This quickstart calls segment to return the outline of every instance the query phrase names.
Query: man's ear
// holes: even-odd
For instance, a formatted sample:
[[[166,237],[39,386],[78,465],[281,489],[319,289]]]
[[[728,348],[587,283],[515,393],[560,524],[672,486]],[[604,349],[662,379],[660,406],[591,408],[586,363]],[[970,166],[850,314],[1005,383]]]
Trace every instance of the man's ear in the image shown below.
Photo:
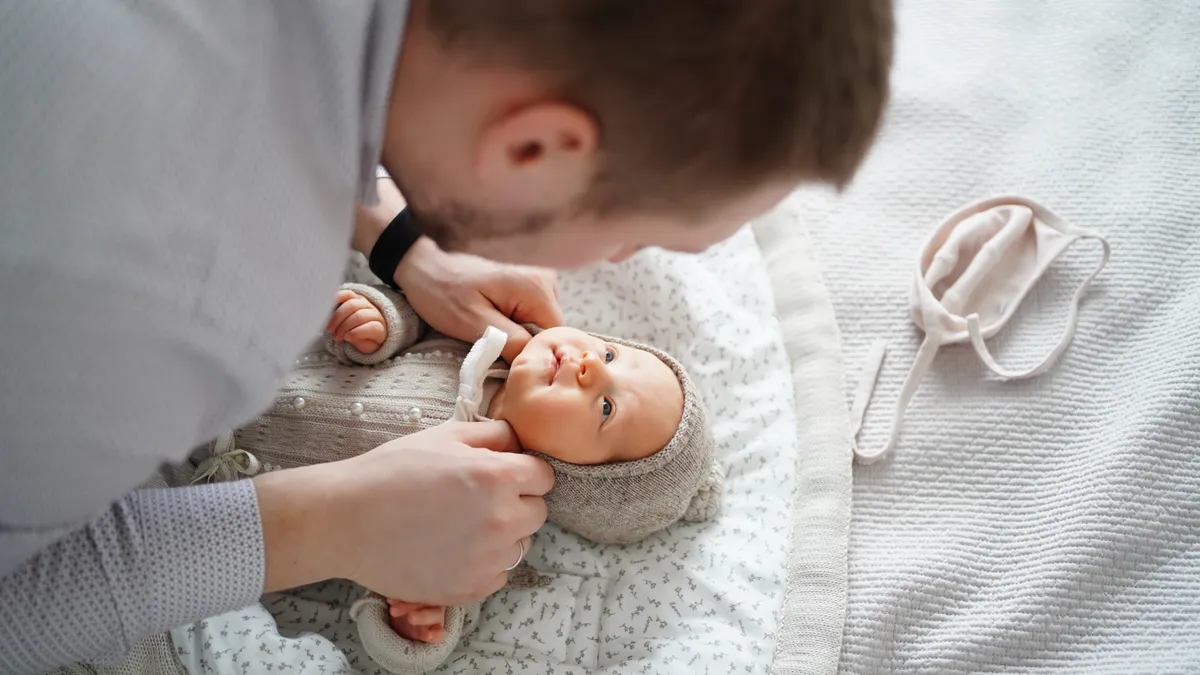
[[[719,462],[714,458],[704,481],[701,485],[697,493],[692,499],[682,519],[689,522],[705,522],[714,519],[719,511],[723,493],[724,472]]]
[[[482,200],[505,210],[520,212],[554,212],[569,206],[588,189],[596,168],[598,144],[598,128],[593,118],[578,107],[561,102],[539,102],[517,108],[488,124],[481,135],[476,158]]]

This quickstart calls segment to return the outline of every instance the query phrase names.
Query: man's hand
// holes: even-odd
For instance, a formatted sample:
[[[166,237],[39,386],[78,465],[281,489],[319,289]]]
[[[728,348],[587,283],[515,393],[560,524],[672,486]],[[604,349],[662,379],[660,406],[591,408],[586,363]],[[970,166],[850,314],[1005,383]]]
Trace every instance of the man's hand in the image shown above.
[[[354,459],[264,474],[255,478],[266,549],[266,590],[276,590],[334,577],[350,579],[385,596],[428,605],[458,605],[481,600],[502,588],[507,583],[507,571],[520,554],[519,540],[529,549],[528,537],[543,525],[547,512],[543,496],[553,485],[553,471],[544,461],[518,453],[518,442],[507,422],[449,423],[387,443]]]
[[[416,313],[435,329],[449,336],[468,342],[476,341],[490,325],[505,331],[509,337],[502,355],[509,363],[529,342],[531,335],[521,324],[530,323],[546,328],[562,325],[563,319],[557,296],[557,276],[552,270],[499,264],[475,256],[445,253],[424,236],[406,254],[396,272],[395,281],[403,290]]]
[[[473,256],[445,253],[427,238],[421,237],[405,255],[396,271],[394,281],[402,288],[416,313],[437,331],[469,343],[475,342],[490,324],[505,331],[509,337],[502,355],[510,363],[532,337],[520,324],[531,323],[546,328],[562,325],[563,319],[557,296],[557,277],[553,271],[499,264]],[[358,206],[356,214],[353,248],[368,256],[380,235],[406,203],[392,180],[379,179],[378,186],[379,204],[371,207]]]
[[[337,306],[326,328],[326,332],[330,333],[337,342],[347,342],[362,354],[371,354],[378,350],[387,339],[387,331],[386,322],[381,312],[367,299],[351,291],[343,289],[339,291],[336,298]]]

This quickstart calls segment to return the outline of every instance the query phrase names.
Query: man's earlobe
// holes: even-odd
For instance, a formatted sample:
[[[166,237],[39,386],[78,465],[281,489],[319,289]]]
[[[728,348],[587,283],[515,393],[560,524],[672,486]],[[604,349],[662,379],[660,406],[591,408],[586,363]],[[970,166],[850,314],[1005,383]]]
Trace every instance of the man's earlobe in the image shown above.
[[[586,191],[593,175],[597,156],[598,130],[592,117],[575,106],[558,102],[540,102],[517,108],[489,124],[481,134],[477,159],[477,168],[484,199],[500,208],[528,211],[558,210],[569,205]]]

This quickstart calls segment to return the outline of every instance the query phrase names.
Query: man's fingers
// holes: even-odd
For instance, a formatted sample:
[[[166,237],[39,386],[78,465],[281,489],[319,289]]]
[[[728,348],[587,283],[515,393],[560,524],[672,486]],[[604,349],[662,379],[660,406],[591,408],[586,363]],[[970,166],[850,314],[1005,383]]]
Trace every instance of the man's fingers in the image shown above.
[[[455,439],[464,444],[472,447],[491,450],[499,452],[518,453],[521,449],[515,433],[507,422],[496,420],[475,422],[463,422],[452,425],[450,429]]]
[[[513,320],[519,323],[531,323],[543,328],[549,328],[559,326],[564,323],[564,318],[558,301],[556,277],[552,276],[545,284],[532,280],[524,286],[524,291],[514,304],[511,316]]]
[[[538,531],[545,524],[548,514],[548,508],[543,497],[539,495],[529,495],[523,494],[520,500],[520,514],[518,522],[524,526],[519,529],[524,533],[525,552],[528,552],[531,545],[530,537]]]
[[[521,494],[539,497],[546,494],[554,485],[554,471],[547,462],[532,455],[521,454],[521,445],[508,423],[496,419],[486,422],[470,422],[458,423],[452,428],[455,438],[462,443],[474,448],[482,448],[505,454],[503,460],[509,468],[509,473]]]
[[[529,332],[510,318],[506,316],[489,303],[486,307],[481,307],[480,322],[485,325],[492,325],[510,336],[508,340],[504,342],[504,351],[500,352],[500,357],[511,363],[529,342],[534,337]],[[488,303],[487,298],[483,298],[484,303]]]
[[[480,596],[478,600],[489,597],[503,589],[508,584],[508,571],[501,572],[483,587]]]
[[[505,456],[505,460],[510,466],[510,470],[521,495],[527,497],[539,499],[553,488],[554,482],[554,475],[553,470],[547,462],[531,455],[519,454]],[[544,512],[540,517],[541,522],[545,520]]]
[[[532,456],[520,453],[519,441],[507,422],[496,420],[478,422],[458,423],[451,427],[454,437],[460,442],[471,447],[491,450],[506,453],[503,460],[508,465],[510,474],[522,494],[537,497],[544,495],[553,487],[554,479],[553,470],[546,461]]]
[[[508,336],[501,355],[504,360],[509,363],[522,351],[532,338],[529,332],[523,327],[493,308],[488,308],[482,318],[485,323],[505,332]]]

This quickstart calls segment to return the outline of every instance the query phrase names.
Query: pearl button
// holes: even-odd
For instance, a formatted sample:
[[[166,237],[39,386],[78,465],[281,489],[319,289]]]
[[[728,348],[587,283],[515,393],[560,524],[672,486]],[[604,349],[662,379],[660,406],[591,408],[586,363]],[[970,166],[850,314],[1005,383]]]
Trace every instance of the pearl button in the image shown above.
[[[420,408],[416,407],[412,407],[408,412],[410,417],[414,420],[420,420],[422,416],[422,412]]]
[[[292,402],[293,407],[298,410],[302,410],[306,405],[306,401],[303,397],[299,397],[294,398]]]
[[[362,415],[364,411],[364,405],[360,402],[354,402],[350,407],[350,411],[353,415],[358,416]]]

